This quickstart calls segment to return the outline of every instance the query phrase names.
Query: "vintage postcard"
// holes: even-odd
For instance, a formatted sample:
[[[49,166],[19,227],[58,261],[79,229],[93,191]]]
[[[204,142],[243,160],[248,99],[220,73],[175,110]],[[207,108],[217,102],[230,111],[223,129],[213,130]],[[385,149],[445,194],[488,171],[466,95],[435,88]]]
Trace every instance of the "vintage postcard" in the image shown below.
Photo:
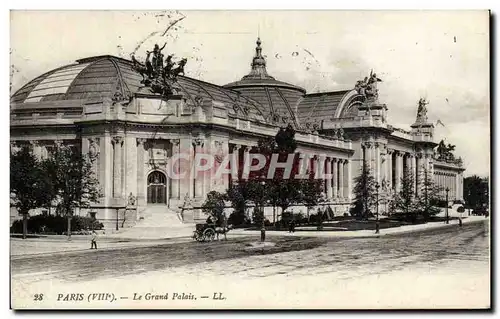
[[[491,309],[489,182],[490,170],[490,11],[15,11],[10,12],[10,259],[11,309]]]

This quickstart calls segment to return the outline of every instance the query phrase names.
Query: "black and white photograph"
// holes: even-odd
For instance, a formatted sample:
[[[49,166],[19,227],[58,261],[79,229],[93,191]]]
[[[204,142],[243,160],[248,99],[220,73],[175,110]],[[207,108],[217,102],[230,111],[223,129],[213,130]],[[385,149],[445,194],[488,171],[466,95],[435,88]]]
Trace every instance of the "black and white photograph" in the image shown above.
[[[153,310],[291,309],[296,310],[491,310],[490,157],[490,11],[486,10],[252,10],[164,10],[10,10],[10,114],[9,125],[10,159],[10,308],[16,310],[58,309]]]

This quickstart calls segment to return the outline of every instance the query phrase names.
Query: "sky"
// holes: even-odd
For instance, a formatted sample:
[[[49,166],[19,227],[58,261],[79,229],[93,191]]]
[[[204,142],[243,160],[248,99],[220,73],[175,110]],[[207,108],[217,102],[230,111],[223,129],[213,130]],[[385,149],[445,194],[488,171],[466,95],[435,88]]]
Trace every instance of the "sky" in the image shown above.
[[[249,72],[251,60],[255,52],[256,38],[260,36],[269,74],[280,80],[304,87],[310,93],[353,88],[356,81],[368,75],[372,68],[383,81],[379,86],[380,101],[388,105],[388,122],[394,126],[406,129],[415,121],[418,99],[424,97],[431,103],[427,106],[429,120],[435,123],[439,120],[445,125],[436,125],[435,138],[456,145],[456,154],[464,159],[466,176],[474,174],[488,176],[490,164],[489,20],[488,11],[322,11],[61,11],[10,11],[11,70],[11,94],[36,76],[84,57],[107,54],[129,58],[133,52],[139,60],[144,60],[146,50],[151,50],[155,44],[167,44],[164,53],[174,53],[174,60],[187,57],[186,75],[221,85],[238,80]],[[171,22],[181,20],[167,30]]]

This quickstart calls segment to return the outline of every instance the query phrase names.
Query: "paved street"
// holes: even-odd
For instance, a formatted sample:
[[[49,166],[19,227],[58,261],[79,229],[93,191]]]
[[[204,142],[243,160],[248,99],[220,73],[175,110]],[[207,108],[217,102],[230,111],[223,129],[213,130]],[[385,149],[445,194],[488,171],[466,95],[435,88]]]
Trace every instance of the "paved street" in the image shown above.
[[[138,247],[104,251],[94,251],[67,253],[56,258],[48,255],[17,258],[11,261],[13,289],[22,295],[44,286],[49,282],[59,287],[87,287],[100,283],[114,283],[116,288],[128,281],[128,289],[140,280],[143,287],[151,287],[159,277],[167,276],[170,283],[179,278],[189,278],[191,283],[196,279],[199,286],[209,278],[213,278],[212,286],[217,278],[236,278],[255,285],[261,279],[281,283],[296,281],[306,290],[310,279],[327,278],[348,283],[357,280],[366,280],[372,276],[392,278],[399,272],[410,271],[410,277],[420,274],[428,276],[445,270],[457,276],[449,279],[451,284],[470,285],[469,280],[474,277],[474,285],[480,279],[484,285],[489,284],[489,239],[486,221],[466,224],[461,228],[456,225],[447,228],[431,229],[421,232],[390,235],[378,238],[354,238],[350,239],[336,238],[277,237],[270,239],[277,245],[263,249],[249,250],[247,244],[257,241],[256,237],[231,238],[226,242],[197,243],[193,242],[165,244],[149,247]],[[488,296],[489,288],[480,286],[481,297]],[[447,279],[440,275],[443,285]],[[399,284],[390,278],[390,284]]]

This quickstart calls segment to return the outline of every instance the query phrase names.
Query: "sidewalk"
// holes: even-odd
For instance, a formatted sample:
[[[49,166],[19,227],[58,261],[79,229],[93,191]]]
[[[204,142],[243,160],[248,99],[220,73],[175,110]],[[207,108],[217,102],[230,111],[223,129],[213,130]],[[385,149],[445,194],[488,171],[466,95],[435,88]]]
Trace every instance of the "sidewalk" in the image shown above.
[[[374,230],[341,231],[331,230],[333,231],[318,231],[314,230],[306,231],[298,231],[291,233],[285,230],[283,231],[267,231],[265,236],[278,236],[313,237],[345,238],[378,237],[388,235],[404,233],[408,233],[430,229],[435,229],[437,228],[455,226],[459,224],[458,220],[450,220],[449,224],[445,224],[445,222],[432,222],[424,224],[410,225],[381,229],[379,234],[375,234]],[[463,224],[487,220],[484,216],[470,216],[462,220]],[[238,229],[231,232],[234,234],[260,235],[260,231],[256,230],[247,231],[247,230]]]
[[[33,255],[47,254],[56,255],[71,252],[85,251],[92,252],[96,250],[90,250],[90,236],[72,236],[72,240],[69,242],[65,236],[46,236],[38,238],[29,238],[24,240],[19,238],[11,238],[10,243],[10,254],[12,259],[15,259]],[[458,226],[458,220],[452,220],[449,225],[442,222],[436,222],[424,224],[403,226],[385,229],[381,229],[379,234],[375,234],[373,230],[343,231],[297,231],[292,234],[287,231],[266,231],[266,237],[286,236],[295,237],[316,237],[339,238],[353,238],[376,237],[388,235],[413,232],[443,227]],[[187,242],[192,242],[191,236],[152,239],[124,238],[118,238],[114,236],[106,235],[100,236],[98,240],[98,250],[108,250],[159,245],[164,244]],[[235,229],[230,231],[227,237],[260,236],[260,231],[254,230]],[[483,216],[471,216],[462,220],[464,224],[486,220]]]
[[[52,237],[30,238],[26,239],[16,238],[10,238],[10,255],[12,259],[26,256],[48,254],[56,255],[71,252],[85,251],[92,252],[96,250],[90,250],[90,236],[79,236],[79,238],[72,238],[78,236],[73,236],[69,242],[65,236],[50,236]],[[191,238],[172,238],[151,240],[123,239],[118,239],[102,237],[97,240],[98,251],[148,246],[152,246],[156,245],[191,241]]]

